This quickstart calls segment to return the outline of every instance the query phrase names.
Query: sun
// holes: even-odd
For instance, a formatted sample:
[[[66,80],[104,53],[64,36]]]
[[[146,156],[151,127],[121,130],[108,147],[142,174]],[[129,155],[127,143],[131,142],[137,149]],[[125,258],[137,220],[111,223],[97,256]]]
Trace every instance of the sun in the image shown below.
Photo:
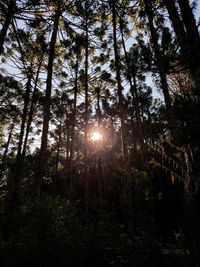
[[[90,138],[92,141],[102,141],[102,135],[98,132],[92,132]]]

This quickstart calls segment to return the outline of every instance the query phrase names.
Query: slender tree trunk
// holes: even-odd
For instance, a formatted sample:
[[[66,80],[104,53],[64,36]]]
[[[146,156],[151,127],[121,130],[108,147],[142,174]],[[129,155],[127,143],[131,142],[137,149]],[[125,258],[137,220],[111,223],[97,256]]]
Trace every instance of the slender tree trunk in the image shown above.
[[[70,151],[69,168],[69,182],[70,192],[71,192],[73,180],[72,182],[72,172],[73,166],[74,148],[75,130],[76,121],[77,103],[78,85],[78,78],[79,60],[79,56],[77,51],[76,58],[77,56],[76,61],[75,77],[74,90],[74,97],[73,108],[72,125],[71,142]]]
[[[124,164],[127,163],[128,158],[127,147],[126,137],[125,130],[125,113],[123,105],[123,98],[121,81],[119,57],[118,50],[117,39],[116,16],[115,1],[112,1],[112,18],[113,36],[114,45],[115,63],[116,74],[117,84],[118,93],[119,103],[119,109],[121,125],[121,137],[122,149],[122,153]]]
[[[112,145],[113,147],[115,142],[114,137],[114,125],[113,118],[111,115],[110,119],[110,123],[111,129],[110,133],[111,135]]]
[[[153,13],[151,7],[149,3],[149,0],[144,0],[145,5],[145,9],[148,19],[151,36],[152,41],[154,49],[155,56],[158,69],[161,81],[161,87],[163,92],[166,108],[169,113],[171,110],[172,105],[171,104],[171,100],[168,87],[166,75],[164,67],[164,63],[163,56],[160,49],[158,42],[158,36],[155,28],[153,22]]]
[[[182,56],[184,57],[186,56],[188,60],[188,58],[190,54],[188,41],[187,40],[187,35],[182,21],[181,20],[175,4],[175,0],[163,0],[164,3],[167,9],[169,16],[170,19],[179,43],[181,50]]]
[[[169,90],[167,80],[167,76],[165,71],[163,55],[160,48],[158,41],[158,35],[154,26],[153,19],[154,19],[153,15],[152,6],[151,8],[150,3],[148,0],[144,0],[145,6],[145,11],[148,18],[149,25],[151,36],[151,38],[153,45],[155,57],[156,62],[161,82],[161,88],[163,92],[164,98],[167,114],[168,123],[168,127],[173,137],[177,138],[179,134],[176,127],[175,114],[173,113],[171,99],[169,92]]]
[[[12,16],[8,11],[8,15],[7,13],[3,26],[3,27],[0,33],[0,55],[1,55],[3,50],[3,46],[7,32],[9,27],[11,23],[12,17]]]
[[[97,159],[96,157],[97,166],[97,171],[98,181],[98,185],[99,199],[102,200],[103,200],[104,183],[103,175],[102,166],[102,160],[101,155],[98,151],[97,153]]]
[[[43,59],[43,55],[42,54],[41,60],[39,64],[36,76],[34,88],[32,96],[31,104],[29,113],[28,120],[27,124],[25,137],[24,140],[22,155],[22,163],[24,160],[28,139],[29,134],[31,125],[33,119],[34,107],[36,103],[36,99],[37,85],[40,71]]]
[[[142,125],[140,115],[140,109],[138,97],[137,86],[135,71],[131,74],[129,61],[128,57],[124,40],[122,20],[120,22],[120,27],[122,42],[125,56],[126,62],[127,71],[130,88],[133,100],[133,107],[135,108],[137,125],[137,139],[140,146],[143,147],[144,143],[143,140],[143,136]],[[134,85],[132,82],[132,77],[130,76],[133,76]],[[134,65],[134,62],[133,63]],[[135,67],[134,68],[135,70]]]
[[[131,120],[132,134],[133,141],[134,153],[134,158],[135,160],[135,155],[137,150],[137,146],[136,137],[137,139],[136,134],[136,127],[134,125],[133,118],[131,115]]]
[[[59,160],[60,152],[60,148],[62,137],[61,139],[62,135],[61,137],[62,129],[62,125],[60,121],[59,130],[59,136],[57,148],[56,159],[55,169],[55,173],[57,173],[58,169]]]
[[[88,110],[89,106],[88,97],[88,65],[89,47],[89,42],[88,29],[88,25],[87,10],[86,13],[86,17],[85,34],[85,118],[84,116],[85,124],[84,134],[85,142],[85,166],[87,170],[88,151]]]
[[[182,59],[184,65],[189,69],[192,76],[197,86],[200,86],[200,62],[199,64],[200,58],[200,40],[197,26],[191,9],[189,4],[187,0],[185,1],[179,0],[179,5],[181,8],[181,14],[184,21],[184,25],[181,20],[176,7],[174,0],[163,0],[165,5],[167,8],[169,15],[171,21],[181,49]],[[185,23],[185,28],[184,26]],[[186,32],[185,30],[186,27]]]
[[[180,8],[181,14],[186,30],[189,42],[191,55],[189,59],[191,73],[195,81],[198,90],[196,94],[200,95],[200,38],[194,15],[191,8],[188,0],[178,0],[178,3]]]
[[[97,90],[97,112],[98,124],[98,128],[100,128],[101,124],[101,116],[100,101],[100,87],[98,87]]]
[[[20,199],[20,185],[22,177],[22,170],[23,166],[22,157],[22,147],[24,134],[26,119],[28,110],[28,106],[30,98],[31,86],[32,75],[32,71],[30,70],[28,74],[28,80],[26,85],[26,89],[24,99],[24,106],[22,115],[22,119],[20,132],[19,137],[17,152],[15,165],[14,165],[11,189],[11,202],[14,201],[18,202]]]
[[[85,166],[84,174],[85,178],[85,192],[86,210],[88,209],[89,189],[90,184],[89,179],[90,181],[90,175],[89,171],[90,165],[89,159],[90,153],[88,146],[88,122],[89,118],[88,113],[89,106],[88,95],[88,67],[89,47],[89,42],[88,23],[88,14],[87,7],[88,3],[86,3],[85,18],[85,106],[84,123],[85,121],[84,130],[84,139],[85,145],[84,143],[85,149],[84,157],[85,156],[84,160]]]
[[[52,179],[52,190],[56,197],[57,193],[57,183],[58,171],[59,161],[60,153],[60,149],[62,138],[62,125],[61,120],[59,125],[58,132],[58,137],[57,148],[55,162],[55,168],[53,172]]]
[[[66,142],[67,140],[66,145],[66,155],[67,161],[69,161],[70,155],[70,132],[68,128],[67,131],[67,138]]]
[[[9,133],[8,138],[5,149],[2,160],[0,171],[0,180],[1,180],[3,176],[3,172],[5,167],[5,162],[8,151],[9,145],[10,145],[10,141],[12,137],[14,127],[14,123],[12,123],[10,127],[10,129]]]
[[[193,45],[197,45],[196,49],[197,47],[198,49],[199,41],[200,37],[199,36],[198,28],[196,24],[196,21],[188,0],[177,0],[180,8],[181,14],[187,33],[188,36],[191,43],[193,42]]]
[[[97,158],[96,156],[97,167],[98,185],[99,196],[100,200],[103,200],[104,188],[104,180],[102,168],[102,162],[101,151],[97,151]],[[99,86],[97,89],[97,113],[98,125],[98,129],[102,128],[101,127],[101,113],[100,102],[101,90]],[[102,202],[100,206],[102,209]],[[98,141],[101,142],[101,140]]]
[[[19,138],[17,154],[17,161],[19,158],[21,162],[21,159],[22,148],[24,133],[26,120],[28,109],[28,105],[30,100],[31,86],[32,74],[33,73],[29,74],[28,80],[26,85],[26,89],[24,101],[24,107],[22,115],[22,120],[20,133]]]
[[[42,136],[40,154],[40,158],[39,165],[38,174],[36,182],[36,188],[38,195],[40,192],[40,188],[42,180],[45,175],[47,168],[47,151],[48,133],[49,129],[50,113],[51,100],[52,82],[53,66],[55,55],[55,48],[58,29],[60,14],[60,6],[58,6],[55,15],[53,30],[50,43],[49,54],[49,58],[47,70],[46,91],[46,93],[44,105],[44,114],[43,125]]]
[[[13,17],[14,11],[15,13],[16,4],[16,0],[12,0],[8,2],[8,10],[6,10],[4,11],[5,19],[3,26],[0,33],[0,56],[3,50],[3,47],[6,36],[10,25]]]

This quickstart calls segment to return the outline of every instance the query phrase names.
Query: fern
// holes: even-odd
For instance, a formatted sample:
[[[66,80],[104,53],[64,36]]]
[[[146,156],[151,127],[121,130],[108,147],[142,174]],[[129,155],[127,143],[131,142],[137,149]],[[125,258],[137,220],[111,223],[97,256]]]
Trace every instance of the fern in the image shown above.
[[[150,162],[155,166],[162,168],[163,170],[171,175],[172,184],[174,184],[174,180],[177,179],[183,183],[186,195],[188,199],[194,198],[196,194],[199,187],[200,181],[199,176],[195,175],[193,166],[195,162],[195,153],[197,149],[192,149],[191,145],[177,146],[173,144],[171,138],[167,136],[160,136],[159,141],[155,144],[149,144],[150,148],[154,150],[156,154],[160,155],[160,160],[153,158]]]

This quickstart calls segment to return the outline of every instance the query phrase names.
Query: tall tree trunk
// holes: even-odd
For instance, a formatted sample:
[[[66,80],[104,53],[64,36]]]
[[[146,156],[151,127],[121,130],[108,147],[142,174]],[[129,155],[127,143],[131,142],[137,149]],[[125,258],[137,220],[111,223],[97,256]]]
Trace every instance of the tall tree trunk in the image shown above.
[[[181,49],[182,59],[184,65],[189,69],[192,76],[196,84],[200,86],[200,62],[199,64],[200,58],[200,40],[197,27],[195,21],[192,11],[187,0],[185,1],[178,1],[181,8],[182,14],[182,18],[185,18],[184,23],[182,22],[178,13],[176,5],[174,0],[162,0],[167,8],[169,15],[171,21],[179,44]],[[185,28],[184,26],[185,23]],[[186,26],[187,23],[187,28]],[[186,27],[186,32],[185,30]]]
[[[100,98],[101,94],[100,96],[101,91],[100,93],[100,87],[98,87],[97,90],[97,112],[98,124],[98,128],[100,128],[101,124],[101,115],[100,102]]]
[[[60,147],[62,138],[61,133],[62,135],[62,124],[60,121],[59,130],[59,135],[57,147],[56,159],[55,168],[55,175],[57,173],[58,169],[59,160],[60,152]]]
[[[22,170],[23,166],[22,157],[22,147],[24,134],[26,119],[28,110],[28,106],[30,98],[31,86],[32,74],[32,70],[29,70],[28,75],[28,80],[26,85],[26,89],[24,99],[24,106],[22,116],[21,127],[19,137],[18,145],[17,150],[16,161],[14,166],[13,173],[11,189],[11,202],[16,200],[17,203],[20,199],[20,185],[22,177]]]
[[[10,141],[12,137],[14,127],[14,123],[12,123],[10,127],[10,129],[9,133],[8,138],[5,149],[3,156],[1,165],[0,170],[0,180],[1,180],[3,176],[3,172],[5,167],[5,162],[8,151],[9,145],[10,145]]]
[[[120,65],[119,60],[120,60],[118,52],[117,37],[116,17],[115,1],[112,1],[112,7],[111,5],[112,11],[112,19],[113,35],[114,47],[115,63],[115,67],[117,83],[117,89],[119,101],[119,113],[121,124],[121,137],[122,149],[122,153],[124,164],[127,163],[128,155],[127,150],[127,146],[125,130],[125,113],[123,103],[123,98],[121,80],[120,69]]]
[[[66,154],[67,162],[69,162],[70,154],[70,132],[68,127],[67,132],[67,138],[66,142],[67,140],[66,145]]]
[[[102,168],[102,162],[101,151],[98,150],[96,156],[97,175],[98,183],[98,188],[99,196],[100,200],[103,200],[104,188],[104,180]],[[101,110],[100,105],[101,89],[99,86],[97,89],[97,113],[98,127],[99,131],[101,127]],[[101,201],[100,207],[102,208],[102,203]],[[101,140],[98,141],[101,142]]]
[[[28,139],[29,134],[31,125],[33,119],[34,107],[36,103],[36,99],[37,85],[40,71],[43,59],[43,54],[39,63],[38,69],[36,75],[35,83],[33,92],[32,97],[30,108],[28,119],[26,130],[26,132],[24,140],[22,155],[22,163],[24,160]]]
[[[89,108],[88,93],[88,67],[89,47],[89,42],[88,23],[88,10],[87,12],[88,1],[86,1],[85,18],[85,85],[84,83],[85,89],[85,106],[84,123],[85,121],[84,130],[84,143],[85,149],[84,153],[85,159],[84,158],[85,167],[84,171],[85,181],[85,196],[86,206],[86,210],[88,209],[89,189],[90,184],[89,179],[90,181],[89,165],[90,167],[89,159],[90,153],[88,147],[88,124],[89,116],[88,112]]]
[[[164,63],[163,56],[160,49],[158,42],[158,36],[155,28],[153,22],[153,12],[150,5],[148,0],[144,0],[145,6],[145,11],[147,15],[148,19],[151,36],[152,41],[155,55],[157,65],[161,81],[161,87],[163,92],[166,108],[168,112],[170,111],[172,106],[171,104],[171,100],[168,87],[166,75],[164,67]]]
[[[74,94],[73,107],[72,124],[71,141],[70,151],[69,168],[69,178],[70,196],[71,194],[71,190],[73,185],[72,176],[73,165],[74,149],[75,130],[76,120],[77,107],[77,103],[78,85],[78,78],[79,60],[79,51],[77,51],[76,58],[75,78],[74,89]]]
[[[175,0],[163,0],[164,3],[167,9],[169,16],[170,19],[179,43],[181,50],[182,56],[184,57],[186,56],[188,60],[188,58],[190,54],[189,49],[189,45],[187,40],[187,36],[183,23],[180,18],[175,2]]]
[[[9,12],[6,16],[3,27],[0,33],[0,55],[1,55],[3,50],[3,46],[7,32],[9,27],[11,23],[12,17],[10,13]]]
[[[59,161],[60,153],[60,149],[62,138],[62,123],[60,120],[60,122],[57,135],[58,135],[57,149],[56,153],[55,164],[55,168],[53,172],[52,179],[52,189],[56,197],[57,193],[57,183],[58,171]]]
[[[115,142],[115,141],[114,138],[115,140],[114,133],[114,121],[112,116],[110,116],[110,128],[111,142],[112,146],[114,146]]]
[[[26,119],[28,110],[28,106],[30,99],[31,87],[32,73],[30,73],[28,79],[26,86],[26,90],[24,100],[24,107],[22,115],[22,120],[20,133],[19,138],[17,154],[17,160],[19,156],[21,161],[21,156],[23,140],[25,127]]]
[[[55,48],[58,29],[60,14],[60,6],[58,5],[55,15],[53,30],[50,43],[49,54],[49,58],[47,70],[46,90],[46,94],[44,104],[44,110],[43,125],[42,136],[40,154],[39,166],[38,170],[38,174],[36,182],[36,189],[38,194],[40,194],[40,188],[43,177],[44,177],[47,170],[47,151],[48,133],[49,129],[50,113],[51,100],[52,82],[53,66],[55,55]]]
[[[84,119],[85,123],[84,135],[85,141],[85,164],[87,170],[88,148],[88,112],[89,105],[88,96],[88,62],[89,50],[89,46],[88,25],[88,16],[87,11],[86,9],[85,33],[85,112],[84,116],[85,115]]]
[[[187,32],[187,34],[189,38],[190,42],[193,42],[193,45],[197,45],[196,49],[197,47],[198,49],[199,41],[200,37],[199,36],[198,28],[196,24],[196,21],[188,0],[177,0],[180,8],[182,18]]]
[[[0,56],[3,50],[3,47],[4,43],[9,27],[11,23],[16,6],[16,0],[11,0],[10,2],[9,0],[8,6],[8,10],[4,10],[5,20],[2,28],[0,34]]]
[[[133,154],[135,160],[135,157],[137,149],[137,145],[136,138],[137,140],[136,134],[137,136],[136,132],[136,128],[134,124],[133,117],[132,115],[131,118],[131,124],[132,132],[131,130],[132,134],[133,142],[134,152],[134,156]]]
[[[191,8],[188,0],[178,0],[178,3],[180,8],[181,14],[186,30],[189,42],[190,47],[191,55],[189,59],[190,65],[191,73],[195,81],[196,85],[198,89],[197,94],[200,95],[200,38],[194,15]]]
[[[121,18],[120,19],[120,27],[122,42],[123,47],[125,56],[127,70],[128,78],[130,86],[130,90],[132,95],[133,103],[133,107],[135,108],[137,127],[137,139],[140,146],[143,147],[144,143],[143,140],[143,136],[142,125],[140,115],[140,109],[138,95],[137,85],[135,71],[135,66],[134,67],[134,73],[131,73],[130,68],[129,60],[128,57],[124,40],[123,27],[123,22]],[[135,83],[132,83],[132,75],[133,77],[133,82]],[[133,61],[134,66],[135,65],[134,63]]]

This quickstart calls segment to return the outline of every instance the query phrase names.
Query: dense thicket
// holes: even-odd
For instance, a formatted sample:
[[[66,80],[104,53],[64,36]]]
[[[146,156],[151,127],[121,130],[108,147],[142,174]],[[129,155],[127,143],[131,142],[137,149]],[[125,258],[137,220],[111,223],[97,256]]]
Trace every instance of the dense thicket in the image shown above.
[[[200,266],[200,230],[199,226],[200,214],[200,137],[200,38],[195,13],[199,3],[186,0],[131,0],[104,0],[100,1],[82,0],[45,0],[31,1],[5,0],[0,2],[0,18],[2,25],[0,29],[0,161],[0,256],[2,266],[90,266]]]

